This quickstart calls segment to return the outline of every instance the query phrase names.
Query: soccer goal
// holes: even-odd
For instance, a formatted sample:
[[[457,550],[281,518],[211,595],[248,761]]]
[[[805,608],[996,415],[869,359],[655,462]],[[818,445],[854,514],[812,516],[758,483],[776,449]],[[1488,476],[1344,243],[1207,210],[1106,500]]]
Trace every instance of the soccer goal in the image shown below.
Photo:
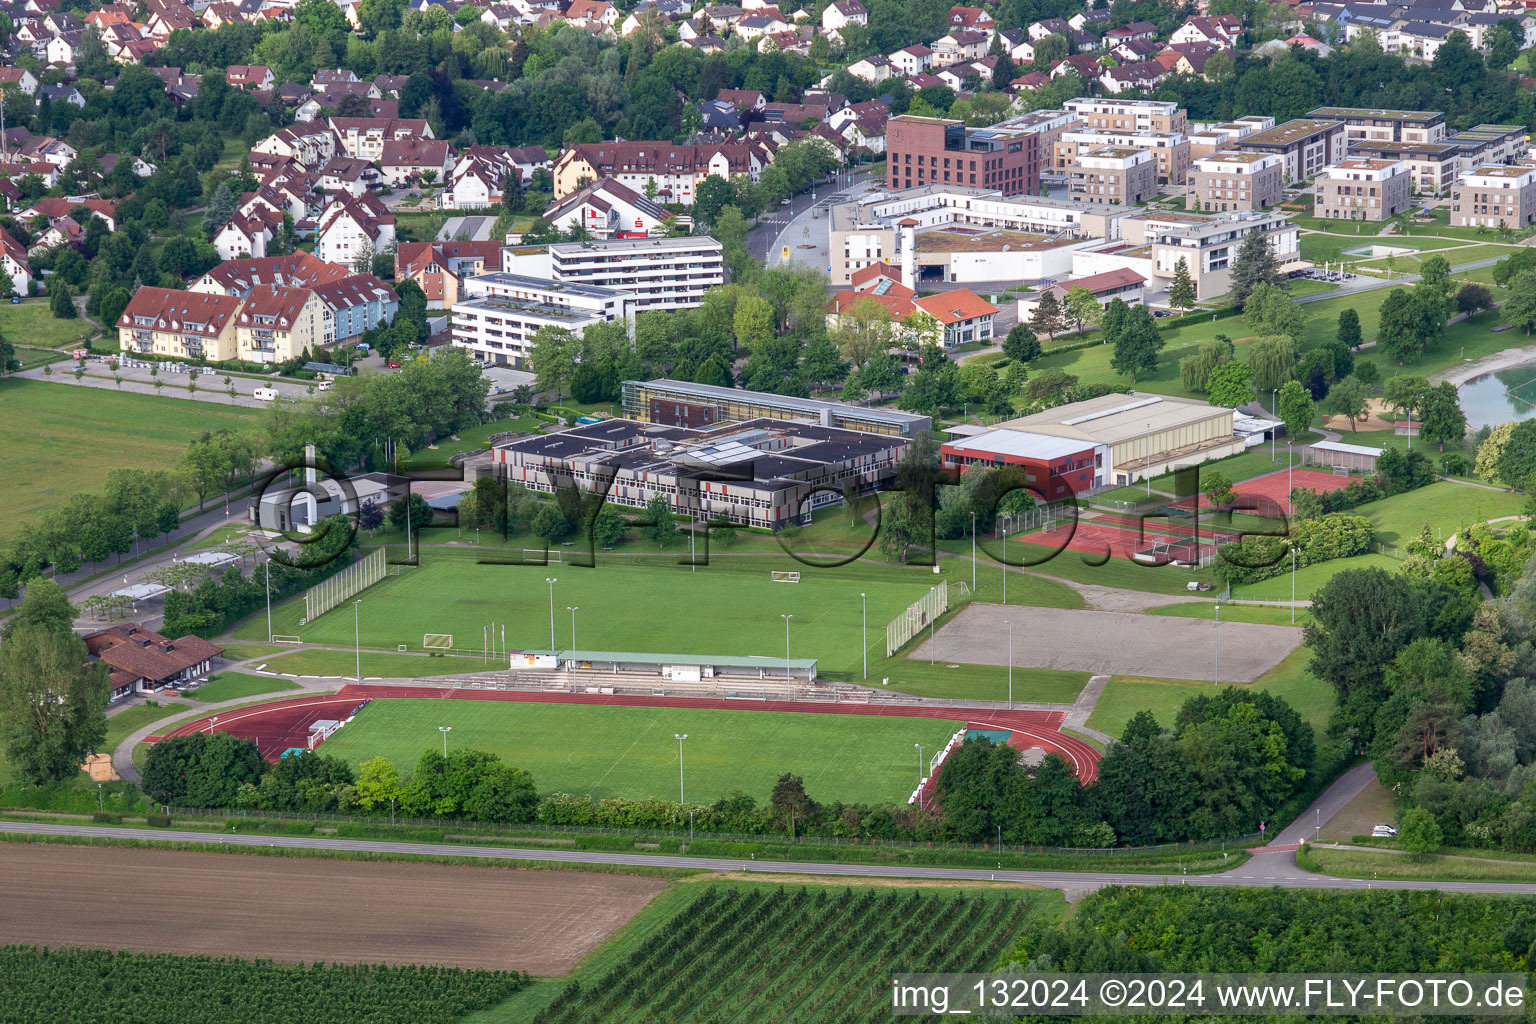
[[[1331,468],[1334,476],[1349,476],[1349,467],[1336,465]]]
[[[271,641],[276,644],[289,644],[296,645],[302,642],[300,637],[296,635],[280,635],[274,634]]]
[[[771,581],[778,582],[796,583],[800,582],[800,573],[797,571],[771,571]]]
[[[425,633],[422,645],[424,649],[451,649],[453,645],[453,634]]]

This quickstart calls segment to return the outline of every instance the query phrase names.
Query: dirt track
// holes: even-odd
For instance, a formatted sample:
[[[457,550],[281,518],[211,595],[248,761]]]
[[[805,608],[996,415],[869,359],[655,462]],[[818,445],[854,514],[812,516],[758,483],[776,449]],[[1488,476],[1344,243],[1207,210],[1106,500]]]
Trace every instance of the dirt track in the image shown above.
[[[561,975],[644,906],[666,884],[662,878],[577,871],[538,871],[416,863],[364,862],[80,846],[0,843],[0,944],[74,945],[158,952],[200,953],[293,961],[427,963],[526,971],[539,976]]]

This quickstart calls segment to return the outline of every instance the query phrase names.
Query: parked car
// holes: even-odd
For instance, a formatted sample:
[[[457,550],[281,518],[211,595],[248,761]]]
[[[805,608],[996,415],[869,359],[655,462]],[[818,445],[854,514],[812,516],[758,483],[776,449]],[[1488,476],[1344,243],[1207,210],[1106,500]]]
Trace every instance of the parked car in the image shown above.
[[[394,369],[400,368],[401,364],[392,360],[387,362],[387,368]]]
[[[1377,838],[1391,838],[1397,836],[1397,831],[1395,827],[1385,824],[1378,824],[1372,828],[1372,837]]]
[[[327,391],[331,389],[334,382],[331,380],[319,380],[316,386],[318,391]]]
[[[255,398],[262,401],[271,401],[275,400],[279,397],[279,393],[276,389],[268,387],[257,387],[253,393]]]

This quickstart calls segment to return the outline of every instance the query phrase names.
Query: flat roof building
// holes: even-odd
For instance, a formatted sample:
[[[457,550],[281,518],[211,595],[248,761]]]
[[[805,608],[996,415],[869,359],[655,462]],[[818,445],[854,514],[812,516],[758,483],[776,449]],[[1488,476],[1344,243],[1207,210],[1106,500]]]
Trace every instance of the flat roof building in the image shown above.
[[[1299,182],[1313,177],[1324,167],[1343,159],[1347,151],[1347,135],[1345,122],[1334,120],[1295,119],[1268,130],[1242,138],[1232,145],[1240,152],[1271,153],[1281,158],[1286,182]]]
[[[1187,112],[1174,101],[1079,97],[1065,102],[1062,108],[1080,117],[1089,127],[1125,131],[1137,131],[1184,132],[1188,125]]]
[[[1079,154],[1076,161],[1068,170],[1069,195],[1075,200],[1116,204],[1138,204],[1157,195],[1157,160],[1149,150],[1121,147],[1104,147]]]
[[[1430,143],[1440,141],[1447,133],[1443,112],[1434,111],[1413,111],[1373,108],[1321,107],[1306,114],[1309,119],[1342,121],[1345,125],[1349,143],[1364,142],[1390,143],[1395,142]]]
[[[470,279],[464,283],[465,296],[452,307],[452,343],[469,351],[481,363],[523,368],[534,336],[543,326],[563,329],[578,337],[591,325],[614,320],[629,320],[633,296],[626,292],[505,273],[490,273]]]
[[[723,244],[708,236],[674,237],[555,243],[548,246],[552,277],[556,281],[623,291],[633,296],[632,312],[694,308],[701,304],[706,290],[724,283]]]
[[[1400,161],[1353,157],[1325,168],[1317,175],[1314,191],[1314,215],[1323,219],[1378,221],[1388,220],[1411,207],[1411,174],[1407,164]]]
[[[1413,186],[1419,194],[1429,196],[1443,195],[1461,175],[1461,148],[1447,141],[1429,143],[1408,143],[1364,142],[1351,145],[1350,156],[1400,161],[1407,165]]]
[[[1067,173],[1080,153],[1108,146],[1147,150],[1157,159],[1157,176],[1160,183],[1180,183],[1185,180],[1191,160],[1189,142],[1182,133],[1149,131],[1124,131],[1079,127],[1063,131],[1057,141],[1053,164]]]
[[[1262,209],[1281,201],[1283,181],[1282,159],[1273,153],[1218,152],[1196,161],[1187,176],[1193,208],[1205,212],[1224,212]]]
[[[625,381],[622,385],[622,403],[626,417],[642,422],[693,428],[709,427],[725,422],[757,419],[811,422],[863,432],[908,438],[933,430],[931,417],[878,407],[864,407],[836,401],[794,397],[662,378],[649,381]]]
[[[1233,431],[1233,410],[1199,400],[1134,393],[1114,394],[1062,406],[997,424],[998,431],[1018,431],[1084,443],[1106,448],[1102,475],[1106,486],[1122,485],[1245,450],[1247,440]]]
[[[995,188],[1007,195],[1028,194],[1038,191],[1041,165],[1040,136],[1033,130],[998,127],[972,128],[957,120],[906,115],[888,118],[886,129],[887,187],[895,189],[938,183]]]
[[[1499,229],[1519,229],[1536,222],[1536,167],[1513,165],[1509,166],[1486,166],[1464,176],[1462,180],[1452,187],[1449,224],[1459,226],[1484,227]]]

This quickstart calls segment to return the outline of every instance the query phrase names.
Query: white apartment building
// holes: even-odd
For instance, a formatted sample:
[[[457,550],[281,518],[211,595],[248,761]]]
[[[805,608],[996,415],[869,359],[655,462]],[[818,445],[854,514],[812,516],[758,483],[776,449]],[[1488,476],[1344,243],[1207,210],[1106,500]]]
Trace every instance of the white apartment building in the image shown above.
[[[452,342],[481,363],[524,368],[535,332],[544,327],[556,327],[579,337],[590,325],[615,320],[629,320],[632,297],[629,293],[507,273],[493,273],[471,278],[464,283],[464,296],[452,306]]]
[[[1187,114],[1176,102],[1151,100],[1079,97],[1065,102],[1062,108],[1075,114],[1090,127],[1123,131],[1147,131],[1184,132],[1188,125]]]
[[[1157,194],[1156,157],[1147,150],[1118,147],[1105,147],[1081,153],[1068,171],[1069,189],[1072,198],[1081,201],[1127,205],[1143,202]]]
[[[1449,224],[1462,226],[1519,229],[1536,221],[1536,167],[1522,166],[1486,166],[1464,176],[1452,189],[1452,202]]]
[[[1325,168],[1317,176],[1314,189],[1314,215],[1320,218],[1377,221],[1389,220],[1411,206],[1412,176],[1407,162],[1355,157]]]
[[[626,292],[632,296],[632,312],[694,308],[701,304],[706,290],[724,283],[723,244],[709,236],[687,236],[675,238],[650,238],[560,243],[549,245],[550,273],[556,281]]]
[[[1188,175],[1190,209],[1207,212],[1228,212],[1261,209],[1280,201],[1283,193],[1283,172],[1280,158],[1274,154],[1220,152],[1195,161]]]
[[[1182,183],[1186,179],[1191,161],[1190,145],[1186,136],[1179,132],[1147,131],[1128,131],[1079,127],[1062,131],[1056,142],[1052,162],[1052,169],[1064,172],[1075,162],[1079,154],[1105,147],[1120,147],[1147,150],[1153,154],[1157,162],[1157,175],[1160,182]]]

